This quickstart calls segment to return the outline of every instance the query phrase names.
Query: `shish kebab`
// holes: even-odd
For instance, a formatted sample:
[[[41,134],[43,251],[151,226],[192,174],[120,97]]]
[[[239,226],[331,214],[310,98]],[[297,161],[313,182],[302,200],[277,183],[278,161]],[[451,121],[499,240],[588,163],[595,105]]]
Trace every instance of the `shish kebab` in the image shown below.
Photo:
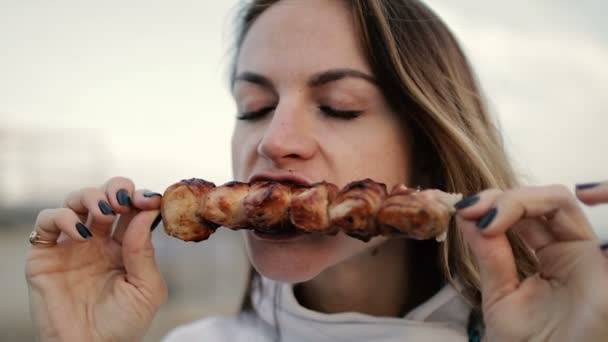
[[[389,193],[385,184],[368,179],[351,182],[340,190],[336,185],[324,181],[307,186],[275,181],[262,181],[247,183],[234,181],[218,186],[202,179],[192,178],[175,183],[166,189],[162,198],[161,213],[165,230],[168,234],[181,240],[199,242],[207,239],[221,226],[234,230],[252,229],[267,233],[276,233],[293,231],[334,235],[341,231],[350,236],[366,242],[376,236],[399,236],[421,240],[435,238],[438,242],[445,239],[451,217],[455,210],[453,206],[463,196],[434,189],[421,190],[409,188],[402,184],[395,186]]]

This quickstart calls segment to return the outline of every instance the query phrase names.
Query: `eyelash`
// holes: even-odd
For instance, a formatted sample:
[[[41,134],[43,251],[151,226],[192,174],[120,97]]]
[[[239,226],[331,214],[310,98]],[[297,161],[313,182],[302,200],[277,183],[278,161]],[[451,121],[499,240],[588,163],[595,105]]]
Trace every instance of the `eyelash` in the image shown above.
[[[321,105],[319,108],[322,112],[329,116],[342,119],[353,119],[361,115],[362,111],[356,110],[338,110],[328,106]]]
[[[346,120],[355,118],[359,116],[362,112],[357,110],[338,110],[326,105],[322,105],[318,107],[324,114],[328,116]],[[258,119],[262,117],[266,114],[274,110],[276,107],[265,107],[259,110],[248,112],[244,112],[237,115],[237,120],[254,120]]]
[[[265,107],[259,110],[255,111],[247,112],[243,112],[238,114],[237,117],[238,120],[255,120],[260,118],[266,114],[274,110],[275,106],[268,106],[270,107]]]

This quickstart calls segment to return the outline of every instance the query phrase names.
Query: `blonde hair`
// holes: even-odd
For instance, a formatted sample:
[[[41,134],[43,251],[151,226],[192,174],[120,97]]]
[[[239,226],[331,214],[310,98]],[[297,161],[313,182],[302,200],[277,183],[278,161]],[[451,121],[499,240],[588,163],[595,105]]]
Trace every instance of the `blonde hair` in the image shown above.
[[[361,35],[361,42],[372,70],[387,100],[393,107],[411,126],[414,137],[414,162],[420,166],[414,176],[428,178],[429,185],[450,192],[469,194],[478,192],[488,188],[510,188],[517,185],[516,177],[507,157],[500,133],[487,110],[473,72],[459,44],[448,28],[436,14],[419,0],[346,0],[350,5],[355,23]],[[479,272],[474,257],[453,221],[449,229],[447,242],[439,245],[439,258],[444,277],[454,285],[458,281],[461,292],[477,312],[481,313],[481,300]],[[236,55],[248,30],[259,15],[280,0],[255,0],[245,7],[242,15],[236,42]],[[509,237],[515,257],[518,271],[522,278],[535,273],[537,268],[535,257],[516,235],[509,233]]]

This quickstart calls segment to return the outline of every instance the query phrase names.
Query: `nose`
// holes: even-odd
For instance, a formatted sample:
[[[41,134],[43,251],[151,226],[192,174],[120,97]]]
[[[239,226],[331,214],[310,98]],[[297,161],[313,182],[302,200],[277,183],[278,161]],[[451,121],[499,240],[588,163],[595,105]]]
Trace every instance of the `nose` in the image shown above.
[[[315,153],[317,147],[317,143],[314,134],[314,122],[310,115],[306,113],[305,109],[295,105],[279,104],[275,109],[270,122],[266,128],[263,136],[257,147],[258,154],[271,161],[278,167],[293,160],[306,159],[310,159]]]

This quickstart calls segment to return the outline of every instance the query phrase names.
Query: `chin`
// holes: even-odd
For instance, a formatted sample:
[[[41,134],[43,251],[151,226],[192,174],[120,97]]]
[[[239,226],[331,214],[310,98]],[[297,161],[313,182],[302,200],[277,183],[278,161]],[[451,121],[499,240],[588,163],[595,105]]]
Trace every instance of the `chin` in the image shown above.
[[[321,271],[320,269],[310,268],[290,267],[286,264],[280,265],[274,264],[265,260],[258,260],[256,257],[251,260],[253,266],[257,272],[266,278],[285,283],[293,284],[306,282],[316,277]]]
[[[251,230],[242,232],[247,254],[252,265],[258,273],[269,279],[289,283],[300,283],[308,281],[314,278],[325,270],[334,266],[368,248],[369,245],[341,234],[335,236],[313,235],[304,235],[290,241],[267,241],[256,238]]]
[[[246,231],[243,236],[248,257],[252,265],[256,270],[260,274],[267,278],[288,283],[298,283],[307,281],[314,278],[328,266],[331,265],[331,255],[328,255],[326,248],[321,248],[324,244],[317,240],[325,239],[327,237],[300,236],[295,240],[275,242],[261,240],[255,237],[253,231]]]

